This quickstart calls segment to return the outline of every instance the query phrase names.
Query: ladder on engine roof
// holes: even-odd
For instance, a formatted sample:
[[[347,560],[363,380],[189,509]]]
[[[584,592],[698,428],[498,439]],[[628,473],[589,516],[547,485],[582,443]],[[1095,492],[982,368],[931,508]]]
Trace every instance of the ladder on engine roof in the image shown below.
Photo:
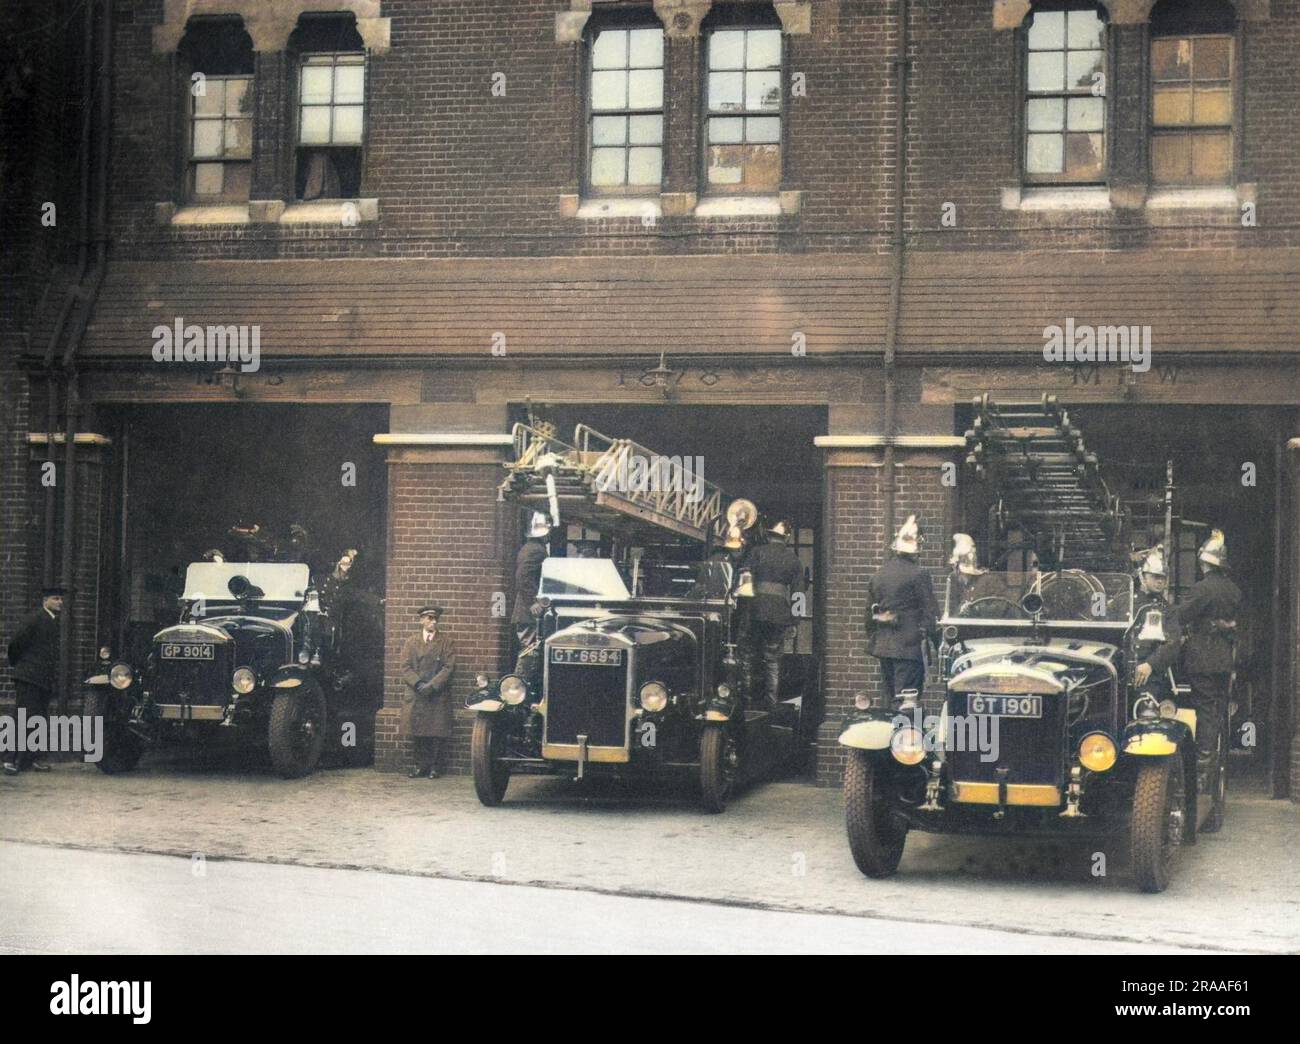
[[[977,477],[993,485],[999,497],[992,511],[1000,531],[1018,527],[1031,537],[1037,550],[1051,552],[1059,565],[1096,571],[1128,568],[1122,546],[1127,510],[1102,477],[1097,455],[1088,451],[1082,435],[1054,396],[1045,395],[1036,403],[995,404],[987,393],[973,401],[976,415],[972,429],[966,432],[967,463]]]
[[[680,457],[665,457],[629,439],[610,438],[581,423],[575,428],[572,445],[557,438],[553,431],[518,423],[513,426],[514,459],[505,464],[507,475],[498,488],[498,500],[518,503],[551,516],[552,523],[577,522],[602,532],[662,542],[666,533],[683,540],[721,542],[726,532],[725,508],[729,500],[720,488],[708,482]]]

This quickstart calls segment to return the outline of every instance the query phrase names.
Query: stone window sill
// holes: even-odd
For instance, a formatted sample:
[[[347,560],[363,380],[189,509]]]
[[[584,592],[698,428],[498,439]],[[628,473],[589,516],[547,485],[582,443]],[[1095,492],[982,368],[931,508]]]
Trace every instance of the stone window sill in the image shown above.
[[[186,227],[224,225],[246,225],[250,223],[250,208],[248,204],[198,204],[184,205],[178,208],[174,204],[166,203],[156,205],[156,215],[160,223]]]
[[[783,213],[781,197],[774,196],[723,196],[709,197],[702,200],[695,206],[693,213],[696,218],[724,218],[757,216],[776,217]]]
[[[658,197],[617,197],[613,198],[593,198],[582,200],[578,203],[574,216],[584,219],[634,218],[650,221],[655,221],[662,217],[662,208]]]
[[[1250,192],[1239,192],[1237,188],[1228,187],[1151,190],[1144,204],[1147,209],[1238,209],[1243,202],[1254,202],[1253,185]]]
[[[287,225],[300,224],[318,224],[351,227],[361,223],[377,223],[379,216],[379,200],[374,198],[357,199],[300,201],[279,206],[279,214],[275,213],[275,205],[271,206],[263,219]]]
[[[1036,186],[1023,188],[1015,187],[1002,190],[1002,209],[1026,211],[1102,211],[1111,209],[1110,189],[1103,186]]]

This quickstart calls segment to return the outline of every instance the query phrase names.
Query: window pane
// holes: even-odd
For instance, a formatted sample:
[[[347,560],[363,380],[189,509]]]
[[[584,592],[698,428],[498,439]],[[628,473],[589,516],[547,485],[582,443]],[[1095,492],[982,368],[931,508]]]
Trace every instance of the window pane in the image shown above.
[[[709,142],[716,144],[739,143],[743,140],[743,120],[738,117],[726,117],[709,119]]]
[[[1075,10],[1067,12],[1067,43],[1070,49],[1101,48],[1104,29],[1104,22],[1095,10]]]
[[[223,183],[223,165],[219,163],[201,163],[194,166],[194,195],[199,196],[211,196],[221,194]]]
[[[1064,85],[1064,54],[1059,52],[1030,53],[1028,60],[1028,86],[1030,91],[1061,91]]]
[[[251,120],[245,119],[236,119],[225,121],[225,154],[230,156],[246,158],[251,156]]]
[[[1191,67],[1191,48],[1189,39],[1157,39],[1152,42],[1152,75],[1155,80],[1185,80],[1190,77]]]
[[[222,194],[228,198],[246,200],[250,197],[251,177],[251,163],[228,163],[223,165],[223,179]]]
[[[301,104],[327,104],[331,99],[332,70],[329,66],[313,65],[307,65],[302,68],[301,99]]]
[[[1153,181],[1160,183],[1172,183],[1185,182],[1190,177],[1190,147],[1189,136],[1184,134],[1164,135],[1153,136],[1151,159]]]
[[[1064,98],[1045,98],[1043,99],[1030,99],[1027,103],[1026,116],[1028,131],[1050,131],[1063,129],[1065,109]]]
[[[781,31],[776,29],[769,30],[752,30],[747,35],[746,67],[750,69],[779,68],[781,60]]]
[[[1091,89],[1093,85],[1099,78],[1095,75],[1101,72],[1103,65],[1103,52],[1098,51],[1069,52],[1067,74],[1069,87]]]
[[[744,68],[745,34],[744,30],[722,30],[711,33],[709,40],[709,70],[725,70],[740,69]]]
[[[349,65],[339,65],[335,70],[334,100],[338,103],[351,104],[361,104],[364,99],[364,67],[360,65]]]
[[[592,69],[615,69],[624,68],[627,63],[627,30],[607,30],[599,33],[595,39],[592,51]]]
[[[661,182],[662,152],[659,147],[634,147],[629,150],[629,163],[628,184],[656,186]]]
[[[243,79],[226,80],[225,87],[225,113],[232,116],[245,115],[251,113],[251,107],[252,95],[249,89],[251,80]]]
[[[661,108],[663,103],[663,70],[635,70],[629,73],[628,107],[636,109],[654,109]]]
[[[194,95],[194,114],[201,116],[210,116],[222,114],[224,107],[224,81],[208,78],[203,83],[203,93]]]
[[[1078,97],[1068,99],[1068,126],[1071,131],[1099,131],[1103,130],[1104,112],[1104,100],[1100,98],[1086,97]]]
[[[767,144],[745,146],[744,174],[742,184],[745,190],[755,192],[775,192],[780,186],[780,151],[779,146]]]
[[[1193,74],[1195,79],[1200,80],[1216,79],[1223,80],[1229,79],[1231,75],[1231,40],[1227,38],[1201,38],[1193,41]]]
[[[780,73],[777,71],[745,73],[746,90],[745,107],[748,110],[779,110],[781,98]]]
[[[709,152],[707,176],[710,185],[736,186],[742,181],[743,173],[740,151],[744,146],[722,145],[724,146],[710,146]]]
[[[1201,89],[1194,90],[1194,123],[1202,125],[1227,124],[1232,122],[1231,90],[1227,88],[1215,88]]]
[[[1065,13],[1060,11],[1036,11],[1033,15],[1028,34],[1028,45],[1031,50],[1045,50],[1060,49],[1064,46],[1065,32]]]
[[[1032,174],[1040,174],[1061,173],[1063,169],[1063,145],[1062,136],[1058,134],[1028,134],[1027,139],[1026,172]]]
[[[625,150],[618,148],[597,148],[592,150],[590,182],[594,186],[616,186],[624,184],[624,170]]]
[[[329,106],[312,106],[301,109],[300,142],[304,144],[321,144],[328,143],[330,135],[330,114],[331,110]]]
[[[601,146],[622,145],[626,143],[627,118],[622,116],[593,117],[592,124],[592,146]]]
[[[662,141],[662,130],[663,120],[662,116],[635,116],[630,118],[629,139],[631,143],[642,145],[659,145]]]
[[[1179,86],[1154,86],[1153,91],[1153,121],[1157,126],[1175,125],[1189,122],[1191,117],[1191,88]]]
[[[333,143],[338,144],[360,144],[363,136],[363,106],[337,106],[334,112],[334,124]]]
[[[221,155],[223,142],[223,121],[218,120],[199,120],[194,122],[193,137],[193,157],[216,157]]]
[[[738,110],[742,107],[743,97],[743,73],[725,72],[723,73],[711,73],[709,77],[709,109],[716,111]]]
[[[663,34],[661,29],[639,29],[629,32],[629,65],[634,68],[658,68],[663,66]]]
[[[1070,133],[1065,135],[1065,152],[1064,173],[1073,178],[1081,179],[1090,178],[1099,178],[1103,167],[1103,138],[1101,134],[1088,134]]]
[[[1226,133],[1200,134],[1192,136],[1192,180],[1199,183],[1223,183],[1228,182],[1232,167],[1231,135]]]
[[[751,143],[780,143],[781,119],[774,117],[752,117],[746,119],[746,140]]]
[[[612,110],[627,108],[627,73],[620,71],[593,72],[592,81],[592,109],[597,110]]]

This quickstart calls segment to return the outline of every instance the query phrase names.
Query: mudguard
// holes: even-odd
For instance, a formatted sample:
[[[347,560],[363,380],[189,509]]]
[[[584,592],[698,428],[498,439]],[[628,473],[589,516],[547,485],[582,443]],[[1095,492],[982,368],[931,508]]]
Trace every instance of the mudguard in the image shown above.
[[[295,664],[284,664],[270,673],[265,680],[265,686],[277,690],[292,690],[309,685],[313,680],[313,675],[307,667]]]
[[[1168,756],[1176,753],[1193,740],[1193,732],[1186,722],[1178,719],[1161,718],[1157,719],[1133,721],[1125,728],[1121,748],[1122,753],[1139,756]]]
[[[500,711],[506,704],[494,694],[490,688],[480,690],[468,696],[465,701],[465,708],[482,713],[492,713]]]
[[[896,729],[895,714],[880,710],[870,710],[857,713],[846,719],[838,738],[839,744],[849,748],[865,750],[888,750],[894,733]]]

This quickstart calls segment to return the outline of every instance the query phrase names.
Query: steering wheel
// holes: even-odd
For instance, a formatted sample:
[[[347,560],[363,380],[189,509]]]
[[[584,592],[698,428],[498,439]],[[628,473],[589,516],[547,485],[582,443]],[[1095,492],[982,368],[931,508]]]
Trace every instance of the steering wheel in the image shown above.
[[[1097,593],[1105,594],[1105,589],[1091,576],[1081,571],[1069,570],[1042,574],[1036,586],[1039,594],[1045,603],[1044,614],[1047,618],[1095,621],[1101,619],[1092,612],[1093,597]]]
[[[959,607],[959,616],[965,618],[1010,619],[1022,615],[1020,607],[1015,602],[1008,598],[996,595],[982,596],[964,604]],[[978,606],[988,606],[992,611],[975,611]]]

